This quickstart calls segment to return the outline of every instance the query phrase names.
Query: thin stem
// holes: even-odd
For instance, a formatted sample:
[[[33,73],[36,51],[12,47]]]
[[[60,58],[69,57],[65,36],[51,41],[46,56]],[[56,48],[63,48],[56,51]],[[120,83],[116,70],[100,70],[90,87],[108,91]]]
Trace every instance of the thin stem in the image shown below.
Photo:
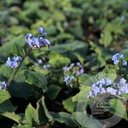
[[[21,61],[16,69],[12,74],[10,78],[9,78],[7,82],[7,85],[8,87],[16,75],[23,62],[31,50],[29,47],[28,49],[24,56],[23,56]]]

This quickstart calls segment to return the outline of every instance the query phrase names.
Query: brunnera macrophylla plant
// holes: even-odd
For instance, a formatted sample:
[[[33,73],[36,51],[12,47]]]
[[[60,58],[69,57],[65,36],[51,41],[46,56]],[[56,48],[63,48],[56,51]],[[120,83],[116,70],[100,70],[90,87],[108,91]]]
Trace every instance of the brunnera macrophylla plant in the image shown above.
[[[17,77],[17,75],[23,63],[26,58],[33,50],[37,50],[45,46],[49,47],[50,45],[51,44],[49,40],[44,37],[47,35],[47,34],[44,28],[42,27],[38,27],[38,37],[36,37],[32,34],[30,33],[26,34],[25,39],[26,45],[28,45],[27,48],[26,53],[23,48],[21,48],[18,44],[14,44],[13,49],[13,50],[17,55],[9,57],[7,59],[5,64],[6,72],[10,71],[8,76],[6,79],[6,80],[0,82],[0,102],[4,107],[5,108],[3,112],[1,109],[3,108],[1,108],[2,106],[0,104],[0,116],[7,117],[13,120],[17,123],[18,126],[23,126],[23,125],[27,127],[37,127],[38,125],[45,124],[45,123],[53,121],[53,118],[49,113],[45,105],[44,98],[43,94],[42,96],[39,100],[38,98],[37,106],[35,109],[30,103],[27,107],[24,114],[23,113],[24,117],[19,114],[16,114],[15,111],[17,107],[13,106],[10,101],[9,98],[11,98],[10,90],[8,89],[9,87],[11,88],[13,84],[17,84],[12,81]],[[24,69],[24,74],[25,80],[28,84],[32,84],[37,86],[37,87],[42,89],[42,94],[47,91],[47,81],[44,76],[40,73],[32,71],[27,70],[29,69]],[[43,119],[39,116],[41,116],[42,113]],[[18,89],[19,86],[20,85],[16,85]],[[8,109],[9,107],[9,111]]]
[[[11,59],[10,57],[7,58],[6,65],[7,66],[16,70],[14,72],[7,82],[7,86],[9,86],[9,85],[15,76],[19,69],[21,65],[29,53],[33,50],[39,49],[44,46],[50,46],[51,42],[50,44],[50,41],[47,39],[43,37],[47,35],[47,34],[44,28],[42,27],[38,27],[38,30],[37,28],[39,35],[38,37],[34,37],[34,35],[30,33],[27,33],[25,37],[25,41],[28,46],[28,48],[26,52],[23,57],[19,56],[15,56]]]

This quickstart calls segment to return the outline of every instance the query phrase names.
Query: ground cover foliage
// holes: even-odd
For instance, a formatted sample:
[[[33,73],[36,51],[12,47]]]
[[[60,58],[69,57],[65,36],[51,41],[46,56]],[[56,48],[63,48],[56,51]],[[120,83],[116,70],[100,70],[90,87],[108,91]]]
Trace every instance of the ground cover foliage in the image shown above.
[[[80,0],[1,0],[0,3],[0,79],[0,127],[3,128],[79,128],[124,128],[126,125],[128,120],[127,111],[128,110],[127,105],[128,92],[127,88],[128,82],[127,68],[128,54],[128,4],[127,0]],[[97,90],[102,87],[103,90]]]

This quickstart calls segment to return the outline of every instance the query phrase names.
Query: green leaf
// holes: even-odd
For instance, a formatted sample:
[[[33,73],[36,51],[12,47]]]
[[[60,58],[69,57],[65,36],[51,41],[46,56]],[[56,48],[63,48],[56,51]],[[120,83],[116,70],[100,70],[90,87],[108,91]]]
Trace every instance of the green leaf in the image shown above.
[[[13,106],[11,102],[9,101],[11,100],[7,100],[3,102],[0,104],[0,112],[8,112],[6,111],[10,112],[14,112],[17,108],[17,106]]]
[[[111,99],[109,102],[109,103],[111,107],[111,109],[109,109],[109,113],[110,112],[115,115],[125,119],[128,120],[128,118],[126,110],[125,104],[122,103],[119,99],[115,98],[116,99]]]
[[[74,101],[83,102],[87,102],[88,98],[87,99],[88,95],[88,94],[91,89],[92,88],[88,86],[83,89],[78,93],[74,96],[73,97],[73,103]]]
[[[25,55],[25,51],[24,50],[21,46],[16,43],[14,43],[13,46],[13,51],[14,55],[16,55],[21,56],[21,57]]]
[[[28,99],[28,98],[31,94],[31,92],[32,86],[29,84],[25,82],[24,73],[24,71],[19,71],[13,80],[13,81],[8,87],[9,93],[12,95],[10,96],[19,97],[17,98],[22,97],[24,97],[22,98]]]
[[[0,63],[5,63],[6,61],[6,57],[4,55],[0,54]]]
[[[63,56],[63,55],[56,52],[51,52],[49,55],[50,61],[49,59],[49,64],[60,67],[61,66],[65,66],[65,65],[70,63],[70,59],[67,57]]]
[[[110,78],[113,82],[116,78],[117,76],[117,75],[115,70],[113,69],[108,68],[107,67],[102,71],[104,72],[101,72],[102,79],[104,77],[102,76]],[[99,74],[100,74],[100,73],[99,72]]]
[[[72,119],[71,118],[71,114],[65,112],[61,112],[57,113],[51,112],[52,117],[53,115],[54,120],[61,123],[65,123],[70,126],[72,127],[76,127],[76,125]]]
[[[80,49],[84,50],[83,49],[83,48],[86,49],[88,48],[88,45],[81,41],[77,40],[74,40],[76,41],[65,43],[67,44],[61,44],[53,46],[50,47],[50,50],[60,53],[64,53],[68,51],[68,52],[75,51],[75,52]],[[85,53],[87,52],[86,50]]]
[[[23,39],[24,35],[21,35],[20,33],[20,35],[16,37],[10,41],[6,43],[3,44],[1,48],[0,46],[0,54],[6,55],[7,56],[11,54],[13,54],[12,45],[13,47],[14,42],[17,42],[20,46],[24,46],[24,37]]]
[[[12,128],[32,128],[32,126],[27,124],[25,125],[20,126],[22,125],[19,126],[15,126],[13,127],[12,125]]]
[[[9,78],[10,78],[11,75],[13,71],[13,69],[5,65],[2,65],[0,68],[0,74],[1,74],[6,77]]]
[[[73,102],[72,99],[72,97],[70,97],[64,100],[63,101],[62,103],[64,107],[67,111],[72,112],[70,113],[74,112],[77,104],[77,102]]]
[[[103,128],[103,125],[97,120],[93,117],[92,116],[88,116],[86,112],[84,113],[80,112],[76,112],[72,114],[72,119],[77,122],[79,127],[90,128]]]
[[[109,46],[112,41],[112,39],[113,39],[110,31],[108,30],[104,31],[104,32],[101,37],[103,37],[101,39],[104,46],[107,47]]]
[[[3,112],[5,113],[0,113],[0,115],[4,116],[15,121],[15,122],[20,123],[21,119],[21,117],[17,114],[16,114],[13,112]]]
[[[47,90],[47,85],[46,87],[47,83],[47,80],[46,79],[41,73],[32,71],[25,71],[24,75],[25,77],[25,81],[30,84],[33,84],[40,88],[42,88],[43,92],[46,92]]]
[[[25,112],[25,119],[28,121],[26,122],[32,126],[36,125],[37,124],[36,111],[34,107],[29,103],[29,104],[26,109]]]
[[[91,76],[87,74],[82,74],[78,77],[79,83],[81,86],[85,85],[85,81],[87,81],[90,77],[91,79]],[[87,86],[87,85],[86,84],[86,86]]]
[[[47,123],[53,121],[53,118],[50,114],[45,104],[44,97],[42,97],[42,98],[38,100],[37,105],[36,112],[37,114],[38,124],[45,123]]]
[[[10,97],[11,99],[11,96],[8,91],[4,90],[0,90],[0,103],[1,103],[9,99]]]
[[[54,85],[50,85],[47,92],[46,93],[49,99],[54,100],[58,95],[62,88],[58,86]]]

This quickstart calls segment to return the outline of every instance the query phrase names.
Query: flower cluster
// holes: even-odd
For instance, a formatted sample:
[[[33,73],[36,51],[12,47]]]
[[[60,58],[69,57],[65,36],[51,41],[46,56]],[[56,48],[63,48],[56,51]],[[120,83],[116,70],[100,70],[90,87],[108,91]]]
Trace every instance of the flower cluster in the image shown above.
[[[41,35],[43,36],[35,37],[34,36],[34,35],[30,33],[27,33],[25,37],[25,41],[27,45],[28,44],[29,47],[32,48],[37,48],[38,49],[43,46],[43,45],[48,46],[51,44],[49,40],[45,38],[41,37],[44,36],[48,35],[47,34],[43,27],[38,27],[38,29],[37,29],[40,35]]]
[[[44,66],[43,64],[43,69],[47,70],[50,66],[50,64],[45,64]]]
[[[10,67],[14,69],[18,67],[18,62],[19,62],[23,59],[19,56],[15,56],[11,59],[12,58],[8,57],[6,62],[6,66]]]
[[[44,28],[40,27],[37,28],[39,29],[37,29],[39,33],[45,36],[47,35],[47,33]]]
[[[65,78],[64,76],[64,81],[66,84],[67,86],[69,83],[70,87],[74,87],[73,86],[72,82],[73,84],[72,80],[74,79],[74,76],[66,76]]]
[[[6,83],[5,82],[6,81],[1,82],[0,89],[1,90],[2,89],[6,89],[7,87]]]
[[[36,59],[36,62],[33,64],[36,66],[40,66],[44,69],[46,70],[52,66],[49,64],[43,64],[43,60],[41,59]]]
[[[73,87],[73,86],[77,81],[77,77],[82,74],[84,73],[84,69],[82,65],[78,62],[74,63],[71,63],[67,68],[67,66],[63,68],[64,73],[65,77],[64,76],[64,81],[66,84],[67,85],[71,86],[69,87]]]
[[[118,82],[114,82],[112,83],[111,79],[107,77],[105,78],[103,78],[92,85],[92,90],[89,92],[88,97],[93,97],[99,94],[106,93],[110,93],[112,95],[121,95],[123,93],[127,93],[128,95],[128,83],[125,82],[127,81],[123,78],[119,79],[119,80]]]
[[[123,66],[127,66],[127,63],[124,59],[123,61],[124,56],[122,54],[118,53],[117,53],[113,55],[112,60],[114,63],[115,64],[121,63]]]
[[[122,78],[115,82],[112,82],[110,78],[106,77],[107,78],[101,78],[103,79],[99,80],[92,85],[92,90],[89,92],[88,97],[93,97],[99,94],[106,93],[110,93],[112,95],[122,95],[120,94],[124,93],[128,94],[128,84],[124,78]],[[118,63],[120,67],[123,66],[127,66],[127,62],[124,60],[124,56],[122,54],[118,53],[117,53],[112,56],[112,60],[116,66]]]

